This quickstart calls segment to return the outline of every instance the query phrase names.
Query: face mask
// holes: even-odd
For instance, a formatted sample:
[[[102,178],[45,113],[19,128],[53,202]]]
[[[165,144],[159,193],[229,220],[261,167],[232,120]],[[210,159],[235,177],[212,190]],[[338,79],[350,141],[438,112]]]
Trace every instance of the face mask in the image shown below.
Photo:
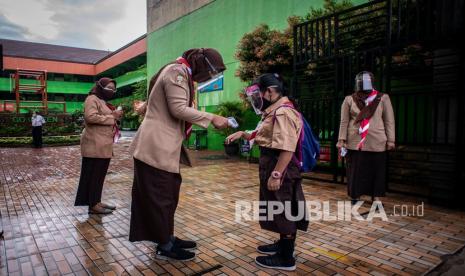
[[[263,105],[261,110],[263,111],[266,110],[266,109],[277,101],[280,97],[279,97],[274,101],[269,100],[267,99],[263,96],[262,95]],[[276,86],[269,86],[268,88],[274,87],[278,87]]]
[[[103,95],[106,101],[107,100],[112,99],[115,93],[115,90],[109,89],[105,89],[105,88],[101,91],[103,91]]]
[[[273,104],[273,103],[265,98],[263,98],[263,105],[261,109],[261,111],[263,111],[267,109],[267,108]]]
[[[117,89],[113,89],[108,87],[103,87],[99,82],[96,83],[100,86],[102,93],[103,98],[104,96],[104,100],[109,100],[113,98],[115,93],[116,93]]]

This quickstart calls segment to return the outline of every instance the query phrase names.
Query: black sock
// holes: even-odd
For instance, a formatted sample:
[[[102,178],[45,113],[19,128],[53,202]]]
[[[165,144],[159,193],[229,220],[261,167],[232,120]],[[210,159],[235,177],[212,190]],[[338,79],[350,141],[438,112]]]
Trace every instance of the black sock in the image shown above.
[[[279,253],[283,259],[288,260],[292,259],[295,257],[293,255],[294,251],[296,235],[294,234],[290,234],[286,235],[282,234],[280,236],[280,246]]]

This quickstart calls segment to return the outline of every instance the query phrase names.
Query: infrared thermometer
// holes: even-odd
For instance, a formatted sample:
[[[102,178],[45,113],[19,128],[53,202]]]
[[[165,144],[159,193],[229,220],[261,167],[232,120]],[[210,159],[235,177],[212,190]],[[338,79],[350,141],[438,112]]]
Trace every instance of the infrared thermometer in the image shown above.
[[[232,128],[238,128],[239,126],[239,125],[234,117],[228,117],[228,125]]]

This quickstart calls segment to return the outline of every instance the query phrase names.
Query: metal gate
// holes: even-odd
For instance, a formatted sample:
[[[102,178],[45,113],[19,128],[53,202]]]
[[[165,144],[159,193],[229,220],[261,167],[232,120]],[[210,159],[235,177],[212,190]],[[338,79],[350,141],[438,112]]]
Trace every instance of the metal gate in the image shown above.
[[[340,106],[345,96],[352,93],[355,74],[363,70],[372,71],[375,75],[377,89],[390,95],[396,118],[396,139],[398,150],[390,154],[388,176],[389,190],[416,194],[440,201],[449,200],[457,195],[457,191],[464,188],[459,185],[464,178],[458,166],[458,159],[463,150],[464,106],[463,102],[464,74],[464,59],[460,36],[463,32],[463,20],[464,0],[378,0],[294,26],[294,74],[292,90],[305,116],[319,136],[322,147],[322,159],[318,167],[319,171],[330,173],[332,181],[344,182],[344,163],[338,156],[336,148],[340,116]]]

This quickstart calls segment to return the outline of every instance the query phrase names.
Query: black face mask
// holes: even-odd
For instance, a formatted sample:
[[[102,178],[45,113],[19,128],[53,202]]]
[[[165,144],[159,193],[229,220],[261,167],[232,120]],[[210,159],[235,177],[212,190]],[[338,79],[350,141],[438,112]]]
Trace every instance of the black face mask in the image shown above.
[[[273,102],[267,99],[263,96],[262,99],[263,104],[261,110],[262,111],[266,110],[267,108],[278,101],[281,97],[280,95],[274,102],[273,100]]]
[[[272,102],[264,98],[262,98],[263,104],[261,110],[262,111],[266,110],[268,107],[272,105]]]

